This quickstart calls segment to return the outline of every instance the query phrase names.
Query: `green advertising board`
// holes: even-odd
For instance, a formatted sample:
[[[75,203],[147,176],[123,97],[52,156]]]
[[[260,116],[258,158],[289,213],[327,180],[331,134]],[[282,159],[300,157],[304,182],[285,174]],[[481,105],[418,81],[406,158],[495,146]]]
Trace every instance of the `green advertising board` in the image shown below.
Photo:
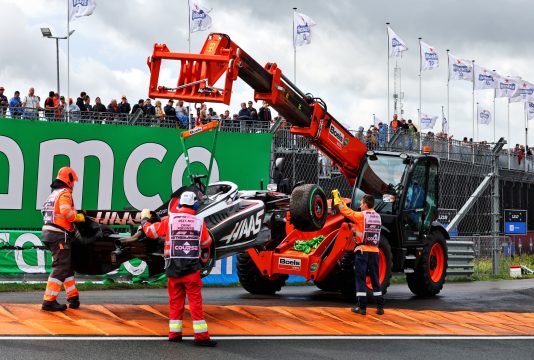
[[[89,124],[58,123],[17,119],[0,119],[0,229],[39,229],[42,224],[40,209],[50,191],[49,186],[60,167],[70,165],[78,173],[79,179],[74,189],[73,198],[78,209],[122,210],[128,207],[154,209],[167,200],[172,192],[187,182],[186,162],[180,145],[179,130],[153,127]],[[262,183],[266,186],[269,180],[269,170],[271,134],[223,133],[219,134],[210,182],[222,180],[235,182],[242,190],[259,189]],[[189,156],[193,173],[205,173],[208,166],[213,138],[211,133],[205,133],[188,139]]]

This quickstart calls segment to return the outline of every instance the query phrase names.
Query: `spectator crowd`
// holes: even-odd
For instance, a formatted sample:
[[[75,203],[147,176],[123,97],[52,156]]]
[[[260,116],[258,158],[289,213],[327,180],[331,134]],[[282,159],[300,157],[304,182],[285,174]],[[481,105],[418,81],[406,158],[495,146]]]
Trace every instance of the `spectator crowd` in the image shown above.
[[[33,87],[29,88],[27,95],[21,96],[20,90],[15,91],[10,99],[4,94],[5,88],[0,85],[0,117],[5,117],[9,114],[11,118],[20,118],[36,120],[44,118],[49,121],[96,122],[101,123],[129,123],[142,122],[148,125],[183,128],[187,128],[196,123],[204,123],[214,120],[234,120],[253,123],[260,122],[268,127],[273,119],[268,103],[264,101],[259,109],[255,109],[252,101],[241,104],[241,110],[236,114],[230,115],[230,109],[219,115],[212,109],[203,104],[196,108],[196,117],[192,113],[182,100],[175,103],[171,98],[164,107],[159,99],[152,104],[152,99],[139,99],[132,107],[126,95],[121,96],[120,102],[113,98],[106,107],[99,96],[95,97],[93,103],[90,95],[82,91],[75,101],[71,98],[67,99],[56,92],[50,91],[47,98],[41,104],[41,97],[36,95]]]

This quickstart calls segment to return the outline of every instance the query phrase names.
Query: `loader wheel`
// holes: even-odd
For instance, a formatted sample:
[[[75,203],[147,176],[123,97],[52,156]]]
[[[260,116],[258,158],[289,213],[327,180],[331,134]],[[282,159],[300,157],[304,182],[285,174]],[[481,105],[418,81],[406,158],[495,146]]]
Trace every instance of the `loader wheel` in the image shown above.
[[[290,203],[290,219],[295,228],[301,231],[315,231],[320,229],[325,225],[327,214],[327,201],[326,196],[323,190],[320,186],[313,184],[305,184],[295,188],[291,194]]]
[[[340,288],[340,282],[341,274],[339,265],[336,265],[330,272],[326,277],[326,278],[321,281],[314,281],[314,284],[320,289],[324,291],[338,291]]]
[[[283,274],[274,276],[270,278],[263,276],[248,253],[241,253],[237,255],[237,272],[240,283],[245,290],[252,294],[273,295],[283,287],[288,277],[288,275]]]
[[[428,243],[423,249],[417,266],[413,273],[406,274],[407,283],[410,289],[415,295],[423,297],[429,297],[434,296],[440,292],[445,282],[448,256],[446,242],[442,234],[438,231],[434,231],[430,234]]]
[[[381,235],[379,245],[379,280],[381,287],[382,294],[385,295],[390,284],[392,272],[392,254],[389,242],[385,236]],[[341,259],[339,263],[341,270],[341,291],[344,296],[351,299],[355,297],[356,290],[354,262],[354,253],[346,253]],[[372,294],[372,287],[370,278],[368,275],[366,279],[367,288],[367,292]]]

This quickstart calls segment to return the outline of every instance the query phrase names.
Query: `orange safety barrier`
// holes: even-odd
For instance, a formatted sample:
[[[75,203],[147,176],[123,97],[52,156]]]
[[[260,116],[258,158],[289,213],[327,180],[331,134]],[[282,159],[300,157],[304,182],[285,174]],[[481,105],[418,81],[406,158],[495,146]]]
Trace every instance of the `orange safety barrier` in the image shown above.
[[[203,305],[210,334],[220,336],[287,335],[428,335],[520,336],[534,335],[534,313],[454,311],[386,309],[386,315],[376,316],[373,309],[369,307],[367,316],[352,314],[349,308],[328,307],[244,306],[229,306]],[[136,336],[167,336],[168,328],[168,306],[164,304],[150,305],[125,305],[121,304],[93,305],[84,305],[78,310],[68,310],[61,313],[48,313],[39,310],[40,305],[15,304],[2,304],[0,310],[0,335],[51,335]],[[192,335],[192,325],[187,311],[184,323],[184,335]]]

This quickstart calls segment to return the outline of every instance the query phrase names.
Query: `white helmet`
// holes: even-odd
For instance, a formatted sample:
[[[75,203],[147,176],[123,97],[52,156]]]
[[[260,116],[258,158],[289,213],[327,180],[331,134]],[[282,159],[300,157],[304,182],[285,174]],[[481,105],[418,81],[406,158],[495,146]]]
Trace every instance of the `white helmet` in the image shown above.
[[[197,203],[197,197],[195,193],[191,191],[185,191],[181,194],[179,202],[180,206],[184,205],[194,207]]]

